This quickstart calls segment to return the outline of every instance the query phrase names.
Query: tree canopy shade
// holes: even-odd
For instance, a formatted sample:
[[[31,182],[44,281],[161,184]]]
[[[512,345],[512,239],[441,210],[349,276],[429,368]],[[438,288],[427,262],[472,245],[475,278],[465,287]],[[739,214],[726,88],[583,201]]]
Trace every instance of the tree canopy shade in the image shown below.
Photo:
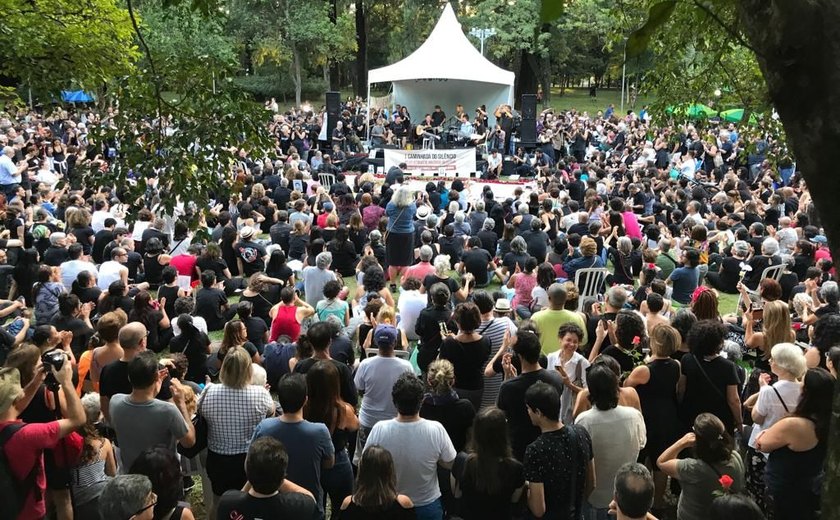
[[[134,35],[126,10],[113,0],[2,0],[3,19],[0,34],[0,74],[39,90],[55,92],[61,87],[71,84],[91,89],[98,88],[107,79],[131,73],[137,53],[134,43]]]

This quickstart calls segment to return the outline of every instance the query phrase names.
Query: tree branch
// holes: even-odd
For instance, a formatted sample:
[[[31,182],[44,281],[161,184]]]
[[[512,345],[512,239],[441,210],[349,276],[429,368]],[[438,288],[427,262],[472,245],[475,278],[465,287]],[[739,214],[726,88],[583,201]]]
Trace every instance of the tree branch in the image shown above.
[[[126,0],[127,8],[133,29],[137,35],[148,61],[153,77],[153,83],[157,107],[158,124],[157,141],[158,147],[162,146],[163,134],[163,121],[162,106],[163,102],[159,78],[151,52],[143,36],[136,19],[133,7],[132,0]]]
[[[754,47],[736,30],[725,22],[703,2],[700,0],[693,0],[693,4],[708,15],[712,19],[741,45],[753,52],[755,55],[759,56],[762,54]]]

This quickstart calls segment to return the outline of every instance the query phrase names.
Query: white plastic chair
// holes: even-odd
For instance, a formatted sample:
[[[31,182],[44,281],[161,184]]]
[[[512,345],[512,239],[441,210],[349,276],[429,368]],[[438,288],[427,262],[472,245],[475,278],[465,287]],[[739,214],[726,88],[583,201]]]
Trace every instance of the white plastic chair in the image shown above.
[[[578,288],[579,292],[579,297],[577,310],[582,312],[585,299],[591,297],[597,296],[604,285],[605,280],[609,272],[606,268],[584,268],[576,271],[575,276],[575,284]]]
[[[403,350],[395,349],[394,352],[394,356],[398,358],[406,360],[410,360],[411,355],[411,351],[407,350]],[[366,357],[370,357],[378,355],[378,348],[365,348]]]
[[[319,173],[319,180],[320,184],[324,189],[328,191],[329,189],[336,181],[335,175],[330,173]]]
[[[781,278],[783,274],[785,265],[784,263],[777,265],[765,268],[759,280],[763,280],[767,278],[770,278],[778,282]],[[744,304],[743,299],[743,294],[739,293],[738,303],[736,309],[736,313],[742,313],[743,309],[742,305]],[[751,300],[757,301],[759,298],[759,294],[757,290],[754,291],[747,289],[747,292]]]

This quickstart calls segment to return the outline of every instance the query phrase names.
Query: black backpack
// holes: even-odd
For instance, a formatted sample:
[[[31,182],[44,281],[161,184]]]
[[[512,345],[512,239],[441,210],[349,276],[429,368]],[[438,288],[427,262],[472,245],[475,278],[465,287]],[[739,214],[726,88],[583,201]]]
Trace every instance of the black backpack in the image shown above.
[[[9,424],[0,430],[0,503],[3,504],[4,516],[8,518],[16,518],[23,509],[29,492],[35,485],[35,481],[39,465],[37,461],[23,481],[17,479],[12,472],[5,450],[5,446],[15,433],[22,429],[25,425],[19,422]]]

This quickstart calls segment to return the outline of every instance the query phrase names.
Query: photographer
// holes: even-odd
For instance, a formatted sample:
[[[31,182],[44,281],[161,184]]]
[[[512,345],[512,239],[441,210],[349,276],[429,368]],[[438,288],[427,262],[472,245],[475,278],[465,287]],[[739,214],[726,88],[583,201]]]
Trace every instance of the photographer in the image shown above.
[[[20,485],[25,498],[18,511],[11,510],[13,504],[3,504],[4,518],[41,518],[46,515],[45,492],[49,486],[59,519],[72,518],[72,505],[68,488],[70,476],[66,466],[69,447],[58,448],[60,440],[83,425],[86,417],[79,398],[72,383],[72,368],[64,353],[58,350],[50,351],[42,357],[37,347],[29,345],[19,347],[9,357],[4,368],[0,370],[0,438],[11,475]],[[59,406],[54,402],[57,395]]]

